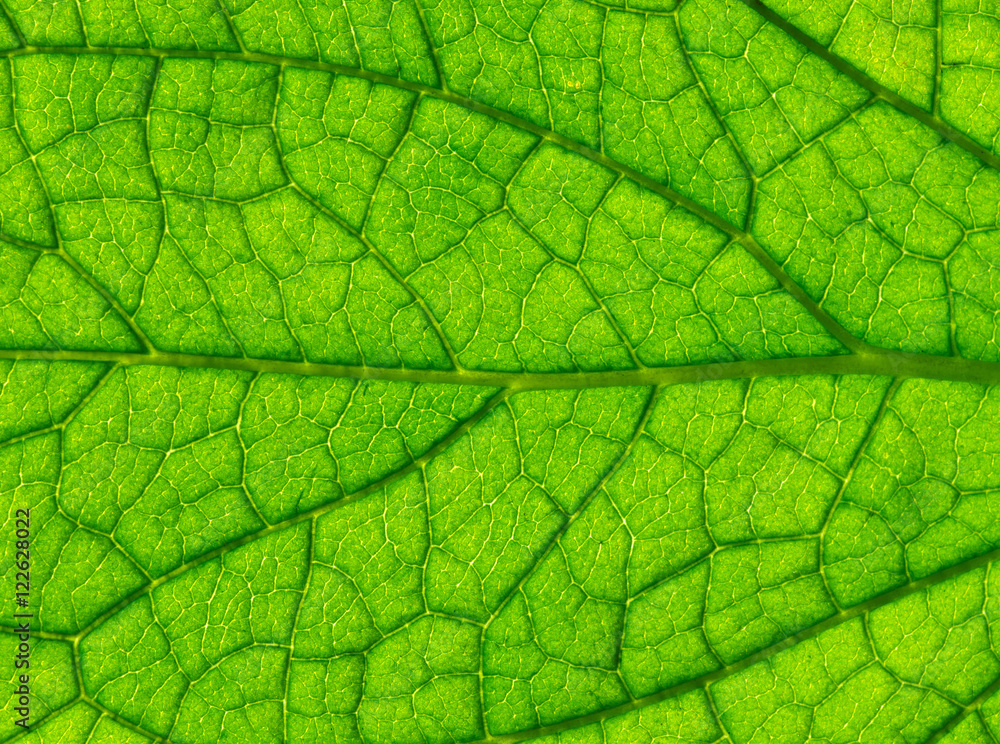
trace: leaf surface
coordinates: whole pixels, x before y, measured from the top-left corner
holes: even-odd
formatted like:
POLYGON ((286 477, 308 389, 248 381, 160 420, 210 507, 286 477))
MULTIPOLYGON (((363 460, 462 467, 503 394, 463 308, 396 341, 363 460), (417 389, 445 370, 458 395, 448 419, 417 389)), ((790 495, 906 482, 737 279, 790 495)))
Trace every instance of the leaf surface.
MULTIPOLYGON (((0 47, 0 497, 8 510, 32 509, 33 733, 19 732, 10 701, 0 740, 48 743, 457 742, 995 743, 1000 737, 1000 436, 1000 103, 997 8, 984 4, 675 0, 451 0, 2 2, 0 47)), ((16 634, 1 632, 0 644, 14 654, 16 634)))

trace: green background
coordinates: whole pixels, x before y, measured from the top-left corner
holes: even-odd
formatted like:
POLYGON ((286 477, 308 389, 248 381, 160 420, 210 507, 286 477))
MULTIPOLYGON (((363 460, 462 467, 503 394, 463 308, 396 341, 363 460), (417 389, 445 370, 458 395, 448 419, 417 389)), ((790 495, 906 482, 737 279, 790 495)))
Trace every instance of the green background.
MULTIPOLYGON (((14 509, 32 508, 33 733, 18 732, 8 697, 0 740, 43 744, 416 743, 537 741, 546 744, 798 744, 998 744, 1000 735, 1000 409, 1000 7, 994 1, 612 0, 3 0, 0 27, 0 496, 6 512, 4 601, 13 606, 14 509)), ((0 631, 0 655, 13 656, 16 636, 0 631)))

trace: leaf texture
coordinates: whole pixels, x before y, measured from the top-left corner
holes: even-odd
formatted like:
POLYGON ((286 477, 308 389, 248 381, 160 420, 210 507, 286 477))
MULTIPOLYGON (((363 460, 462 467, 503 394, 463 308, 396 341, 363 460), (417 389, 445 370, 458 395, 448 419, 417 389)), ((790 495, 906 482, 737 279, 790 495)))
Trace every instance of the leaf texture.
MULTIPOLYGON (((18 729, 10 700, 0 740, 38 744, 601 743, 996 744, 1000 739, 1000 129, 1000 10, 993 3, 676 0, 177 0, 2 0, 0 43, 0 498, 12 533, 16 508, 32 509, 33 732, 18 729)), ((8 618, 0 643, 12 656, 18 639, 8 618)))

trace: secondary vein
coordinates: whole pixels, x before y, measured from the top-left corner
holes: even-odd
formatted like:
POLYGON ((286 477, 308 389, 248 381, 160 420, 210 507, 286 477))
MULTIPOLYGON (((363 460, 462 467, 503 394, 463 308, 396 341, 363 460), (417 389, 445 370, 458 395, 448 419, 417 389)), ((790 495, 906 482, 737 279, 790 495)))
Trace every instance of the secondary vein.
MULTIPOLYGON (((940 82, 940 70, 938 65, 934 97, 934 113, 927 112, 876 81, 839 56, 833 53, 758 0, 739 0, 744 4, 799 43, 863 87, 905 114, 916 119, 956 145, 992 167, 1000 171, 1000 157, 984 148, 937 116, 940 82)), ((940 55, 939 48, 935 55, 940 55)))
POLYGON ((124 55, 151 57, 204 58, 263 63, 283 67, 297 67, 356 77, 440 99, 506 123, 580 155, 634 181, 647 189, 688 210, 741 244, 774 278, 792 296, 833 336, 850 351, 864 351, 868 345, 856 338, 821 308, 764 250, 748 232, 732 224, 705 207, 659 182, 589 147, 545 127, 447 90, 348 66, 260 53, 237 53, 217 51, 180 51, 155 48, 48 47, 28 46, 0 53, 0 58, 37 54, 124 55))

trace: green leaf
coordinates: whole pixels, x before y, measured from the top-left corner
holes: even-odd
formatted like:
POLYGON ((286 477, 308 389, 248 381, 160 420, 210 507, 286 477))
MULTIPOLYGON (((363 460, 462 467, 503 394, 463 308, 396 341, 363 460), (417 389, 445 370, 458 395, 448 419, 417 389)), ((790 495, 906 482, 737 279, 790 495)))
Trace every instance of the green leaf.
MULTIPOLYGON (((217 744, 680 743, 996 744, 1000 737, 1000 7, 956 0, 855 4, 831 0, 397 0, 86 0, 0 0, 0 503, 5 507, 5 597, 17 592, 16 509, 31 509, 31 733, 17 727, 17 697, 6 697, 0 742, 217 744)), ((0 657, 18 652, 17 624, 10 612, 0 624, 0 657)))

